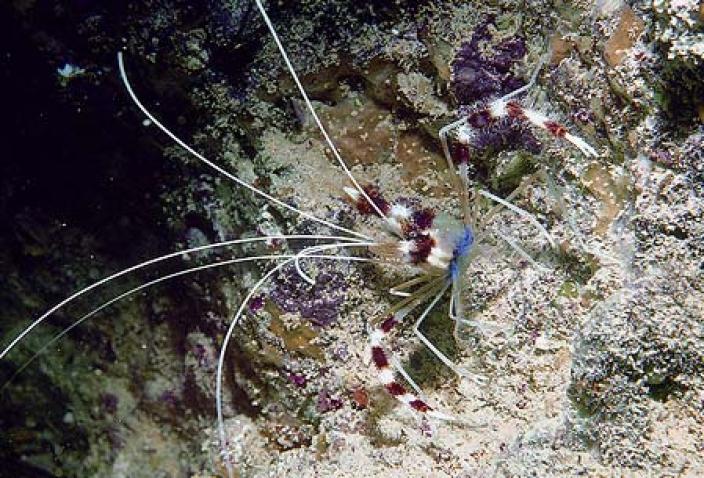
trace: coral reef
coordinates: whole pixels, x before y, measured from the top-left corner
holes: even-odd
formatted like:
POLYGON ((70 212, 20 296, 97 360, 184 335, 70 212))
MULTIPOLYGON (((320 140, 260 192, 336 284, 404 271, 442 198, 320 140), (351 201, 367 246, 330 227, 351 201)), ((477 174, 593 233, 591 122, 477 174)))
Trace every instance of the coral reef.
MULTIPOLYGON (((346 298, 347 285, 344 279, 344 274, 329 267, 329 263, 319 263, 324 269, 316 272, 314 285, 310 285, 300 277, 293 267, 288 268, 273 281, 272 288, 268 295, 282 310, 288 313, 295 313, 319 326, 328 325, 338 318, 340 308, 346 298)), ((311 265, 313 261, 307 260, 305 265, 311 265)))
POLYGON ((662 0, 654 0, 653 7, 660 20, 656 23, 656 39, 665 45, 667 52, 667 58, 671 60, 678 58, 696 64, 701 64, 704 60, 704 13, 700 2, 693 0, 678 0, 674 1, 662 0))
MULTIPOLYGON (((470 107, 482 106, 492 100, 524 86, 525 82, 515 76, 513 68, 527 53, 526 41, 518 35, 498 40, 490 33, 490 29, 497 30, 493 17, 489 17, 476 26, 470 39, 461 43, 451 63, 451 78, 450 87, 462 113, 466 114, 471 111, 470 107)), ((512 118, 491 124, 479 114, 470 114, 470 125, 479 131, 476 137, 470 145, 475 152, 491 155, 507 150, 525 149, 533 154, 539 154, 541 146, 533 134, 518 121, 512 118)))
POLYGON ((514 75, 512 68, 527 52, 525 40, 519 37, 513 37, 505 39, 500 42, 493 42, 494 37, 489 32, 490 27, 496 28, 493 19, 486 19, 475 27, 471 38, 461 44, 451 64, 451 70, 452 76, 451 87, 456 100, 460 105, 471 105, 478 101, 485 100, 492 97, 498 97, 520 88, 525 83, 514 75))
MULTIPOLYGON (((4 473, 20 476, 227 476, 227 464, 234 464, 238 476, 535 476, 698 476, 704 474, 704 137, 702 96, 702 6, 690 1, 598 2, 443 2, 310 0, 265 3, 314 104, 354 173, 381 207, 397 200, 416 212, 413 224, 430 224, 435 214, 456 214, 459 209, 437 136, 439 128, 466 114, 477 131, 469 185, 505 195, 520 187, 512 201, 532 214, 557 240, 551 251, 529 220, 502 210, 484 228, 513 238, 532 259, 488 243, 473 255, 463 296, 468 324, 452 323, 445 299, 420 329, 456 364, 486 379, 483 385, 458 377, 423 347, 405 324, 398 326, 389 347, 435 408, 458 418, 455 423, 422 419, 387 397, 368 359, 368 329, 396 300, 386 292, 413 275, 393 264, 356 264, 303 260, 302 268, 317 280, 313 286, 288 267, 253 295, 226 355, 223 398, 227 443, 222 451, 215 421, 215 373, 222 338, 246 293, 274 265, 263 261, 212 269, 170 281, 114 305, 72 331, 13 377, 34 353, 83 314, 139 284, 179 270, 234 257, 297 253, 311 242, 278 239, 180 256, 98 289, 43 323, 0 363, 1 398, 0 453, 4 473), (567 144, 509 120, 486 126, 479 106, 526 83, 549 44, 551 58, 521 101, 564 124, 598 150, 599 158, 586 158, 567 144)), ((0 6, 6 45, 16 45, 1 74, 14 112, 0 183, 0 252, 1 344, 7 344, 32 318, 77 289, 142 260, 171 251, 238 237, 329 232, 322 226, 267 203, 201 166, 141 118, 117 80, 114 53, 122 48, 135 89, 157 116, 202 153, 257 187, 320 218, 375 236, 382 230, 378 220, 350 203, 342 189, 349 185, 326 148, 252 1, 10 2, 0 6)))

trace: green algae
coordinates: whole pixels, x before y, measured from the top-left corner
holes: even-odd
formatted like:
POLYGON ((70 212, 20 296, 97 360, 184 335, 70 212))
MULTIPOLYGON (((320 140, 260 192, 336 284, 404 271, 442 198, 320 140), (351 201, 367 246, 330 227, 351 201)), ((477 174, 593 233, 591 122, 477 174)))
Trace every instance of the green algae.
MULTIPOLYGON (((446 367, 428 348, 420 344, 402 364, 413 380, 421 387, 432 387, 438 385, 438 383, 452 379, 454 372, 446 367)), ((454 325, 445 312, 439 311, 430 312, 419 328, 422 334, 453 362, 457 360, 460 352, 453 333, 454 325)))

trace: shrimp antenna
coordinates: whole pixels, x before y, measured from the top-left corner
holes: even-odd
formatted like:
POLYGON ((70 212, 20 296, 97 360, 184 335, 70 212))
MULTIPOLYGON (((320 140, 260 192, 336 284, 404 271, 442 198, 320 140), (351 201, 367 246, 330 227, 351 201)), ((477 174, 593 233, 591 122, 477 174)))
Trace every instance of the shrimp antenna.
MULTIPOLYGON (((21 366, 0 388, 0 393, 35 360, 57 342, 77 327, 113 304, 153 286, 171 279, 211 269, 242 263, 269 260, 277 260, 287 258, 296 258, 296 254, 252 256, 234 258, 189 268, 162 276, 130 289, 98 306, 64 329, 45 344, 26 361, 21 366)), ((306 255, 306 258, 355 262, 372 262, 374 259, 352 256, 322 255, 312 255, 306 255)))
POLYGON ((205 157, 182 140, 164 125, 156 119, 152 113, 144 106, 136 95, 129 81, 125 70, 122 52, 117 53, 118 64, 121 78, 128 93, 134 103, 150 121, 182 148, 199 160, 226 177, 232 180, 238 184, 261 196, 279 206, 283 207, 301 216, 319 223, 336 230, 367 240, 372 240, 367 236, 319 218, 311 214, 294 207, 278 199, 246 182, 205 157))
POLYGON ((0 361, 21 341, 35 328, 53 313, 62 308, 69 303, 97 288, 129 273, 142 269, 153 264, 159 263, 182 255, 216 248, 269 240, 274 239, 321 239, 338 240, 350 241, 355 239, 347 237, 316 235, 275 235, 231 240, 207 245, 199 246, 171 253, 153 258, 121 270, 87 286, 74 293, 49 309, 31 323, 0 352, 0 361))
POLYGON ((281 42, 267 13, 262 4, 261 0, 256 0, 256 3, 269 30, 286 64, 289 71, 301 94, 317 126, 331 150, 337 161, 355 187, 379 216, 388 221, 387 217, 383 212, 356 180, 349 169, 322 123, 313 106, 281 42))

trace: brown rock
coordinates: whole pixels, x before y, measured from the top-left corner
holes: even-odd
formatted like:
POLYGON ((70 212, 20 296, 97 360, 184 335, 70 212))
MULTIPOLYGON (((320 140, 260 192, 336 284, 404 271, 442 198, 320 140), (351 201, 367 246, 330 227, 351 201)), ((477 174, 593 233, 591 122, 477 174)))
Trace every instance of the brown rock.
POLYGON ((608 169, 597 163, 593 163, 587 167, 582 177, 582 184, 602 203, 602 207, 596 223, 595 232, 597 235, 604 236, 612 222, 617 216, 623 207, 625 200, 627 184, 624 184, 623 179, 615 178, 608 169))
POLYGON ((369 403, 369 396, 366 390, 362 387, 358 387, 353 390, 352 394, 352 398, 354 403, 356 407, 360 409, 366 409, 369 403))
POLYGON ((559 64, 564 58, 568 57, 573 47, 574 44, 558 34, 554 34, 550 39, 550 48, 552 53, 550 63, 554 65, 559 64))
POLYGON ((621 17, 618 26, 606 43, 604 53, 605 59, 610 66, 614 67, 620 64, 630 48, 632 48, 635 42, 643 32, 644 28, 644 23, 642 19, 636 16, 632 9, 626 5, 621 12, 621 17))

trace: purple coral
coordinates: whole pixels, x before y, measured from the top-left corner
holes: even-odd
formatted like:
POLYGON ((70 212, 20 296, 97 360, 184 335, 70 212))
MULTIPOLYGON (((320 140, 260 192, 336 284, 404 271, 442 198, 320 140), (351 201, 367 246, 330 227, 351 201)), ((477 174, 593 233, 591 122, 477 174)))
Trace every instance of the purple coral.
POLYGON ((488 151, 497 152, 507 150, 523 149, 533 154, 539 154, 543 146, 532 133, 518 121, 514 119, 509 119, 500 121, 490 127, 484 129, 475 137, 472 147, 478 151, 488 151))
POLYGON ((264 307, 264 297, 260 295, 255 297, 254 297, 248 302, 249 309, 252 313, 256 313, 264 307))
POLYGON ((494 23, 491 17, 479 25, 471 39, 462 44, 452 63, 452 79, 451 86, 458 103, 465 105, 469 105, 479 101, 485 101, 492 97, 501 96, 524 85, 523 81, 515 77, 510 71, 513 64, 525 55, 527 50, 523 39, 519 37, 508 38, 493 48, 494 54, 489 56, 482 53, 482 45, 491 41, 492 37, 488 27, 494 23))
POLYGON ((207 8, 208 16, 206 24, 206 28, 211 37, 217 39, 218 45, 224 45, 229 48, 240 42, 244 31, 248 28, 251 21, 257 19, 253 7, 253 3, 245 2, 225 2, 210 0, 207 3, 207 8))
POLYGON ((305 387, 307 380, 305 376, 300 374, 293 373, 289 373, 287 376, 288 380, 293 384, 300 388, 305 387))
POLYGON ((316 410, 320 413, 324 413, 342 408, 343 402, 339 398, 333 397, 331 393, 326 389, 322 389, 319 393, 316 402, 316 410))
POLYGON ((319 265, 321 270, 315 278, 315 284, 311 285, 301 278, 293 267, 286 269, 275 279, 269 296, 274 303, 287 313, 298 313, 304 318, 311 320, 315 325, 324 326, 329 325, 338 317, 340 308, 346 297, 347 286, 342 273, 330 269, 323 265, 319 265))
MULTIPOLYGON (((494 153, 505 150, 523 149, 535 154, 540 152, 541 144, 529 130, 525 128, 521 122, 511 118, 500 121, 493 121, 486 109, 471 110, 478 103, 484 104, 519 88, 525 84, 522 80, 515 77, 511 71, 512 66, 525 55, 527 50, 524 39, 520 37, 509 38, 490 48, 493 37, 488 26, 493 25, 493 18, 489 18, 478 26, 470 40, 462 44, 452 63, 452 75, 451 88, 463 114, 467 114, 470 126, 478 132, 471 145, 471 149, 480 152, 490 152, 494 153)), ((456 154, 464 151, 453 151, 453 158, 461 163, 464 158, 456 154)))

